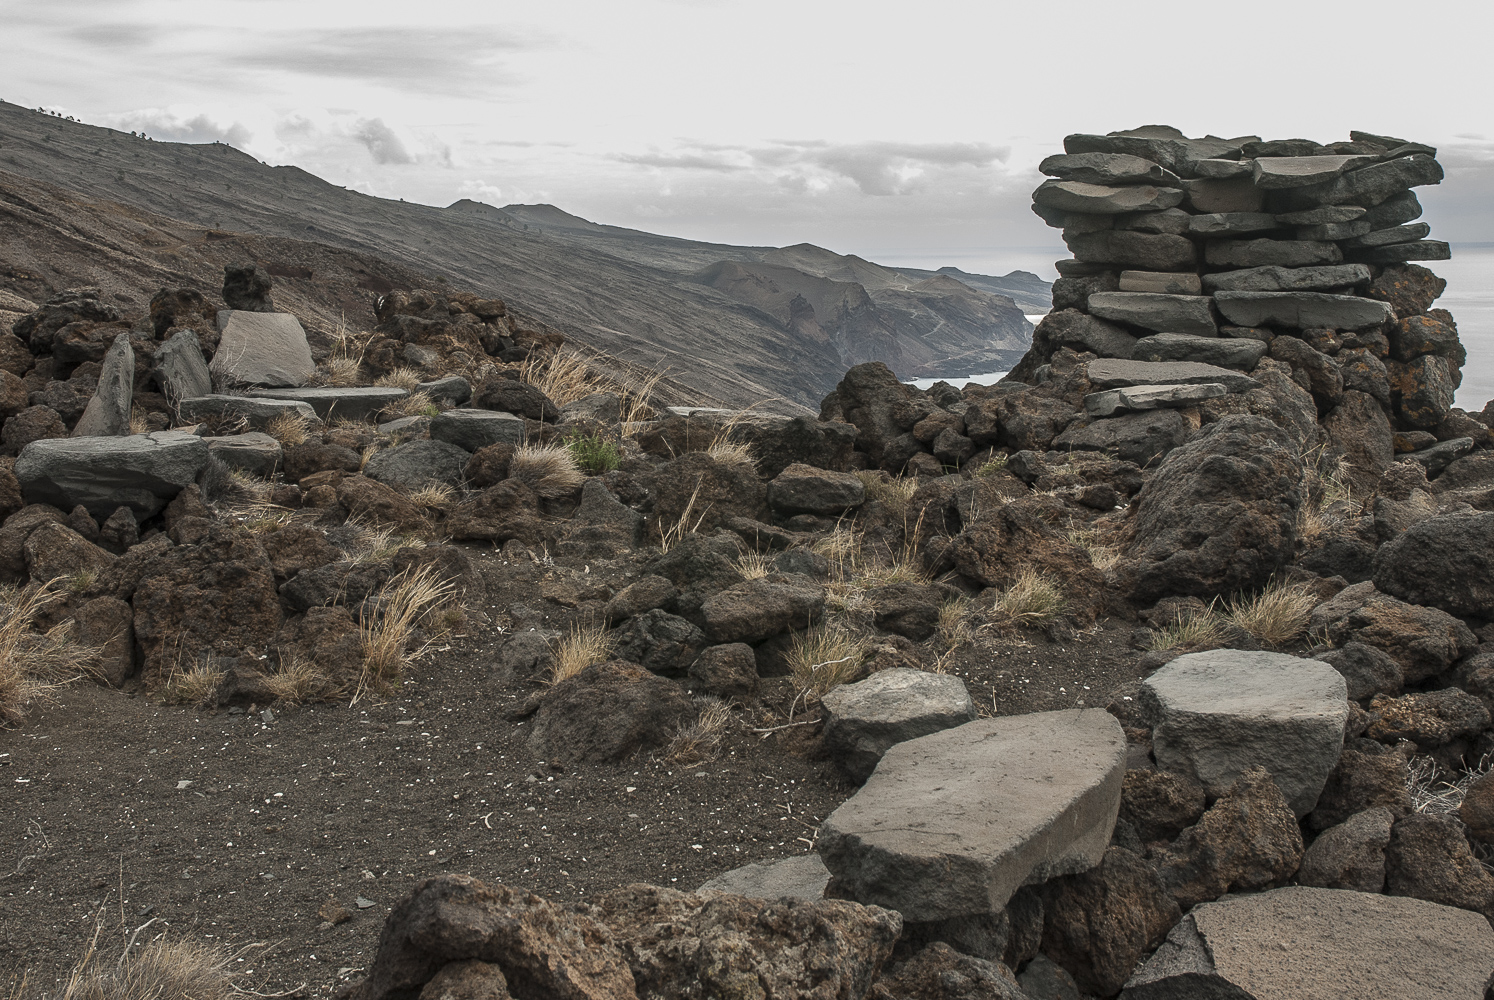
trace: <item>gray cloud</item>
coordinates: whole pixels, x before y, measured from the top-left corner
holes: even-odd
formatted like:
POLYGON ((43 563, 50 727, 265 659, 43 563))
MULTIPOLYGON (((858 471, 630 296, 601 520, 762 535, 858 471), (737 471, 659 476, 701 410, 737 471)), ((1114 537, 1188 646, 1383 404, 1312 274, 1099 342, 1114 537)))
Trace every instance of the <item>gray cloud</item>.
POLYGON ((729 162, 722 155, 703 152, 696 153, 666 154, 657 153, 641 154, 621 154, 614 158, 620 162, 666 169, 704 170, 722 172, 732 172, 746 169, 745 164, 729 162))
POLYGON ((497 64, 503 55, 544 44, 536 38, 509 35, 482 28, 443 31, 394 28, 363 28, 337 31, 279 32, 251 40, 251 50, 227 55, 227 61, 242 67, 378 83, 396 83, 402 88, 428 92, 467 96, 517 82, 515 77, 497 64))
POLYGON ((398 136, 382 120, 383 119, 360 119, 353 128, 352 135, 366 147, 377 164, 409 164, 415 161, 398 136))

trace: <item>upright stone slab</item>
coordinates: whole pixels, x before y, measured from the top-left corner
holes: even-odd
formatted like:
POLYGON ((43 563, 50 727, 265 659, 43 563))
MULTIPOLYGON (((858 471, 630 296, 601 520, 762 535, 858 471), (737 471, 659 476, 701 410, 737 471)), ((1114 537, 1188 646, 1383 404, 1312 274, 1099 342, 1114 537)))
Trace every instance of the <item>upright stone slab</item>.
POLYGON ((853 780, 864 781, 873 771, 887 750, 896 744, 971 722, 976 716, 975 707, 964 682, 957 677, 908 668, 894 668, 877 672, 865 680, 835 688, 821 699, 825 714, 823 746, 853 780))
POLYGON ((220 342, 210 366, 212 374, 231 384, 279 387, 305 386, 315 369, 305 332, 296 317, 288 313, 250 312, 239 310, 221 310, 218 315, 220 342))
POLYGON ((115 437, 129 434, 135 369, 134 352, 127 333, 121 333, 115 339, 104 358, 97 388, 72 432, 72 437, 115 437))
POLYGON ((790 857, 765 863, 752 863, 724 873, 702 884, 696 892, 721 892, 763 899, 797 898, 814 900, 822 898, 831 875, 817 853, 790 857))
POLYGON ((174 334, 156 350, 154 377, 163 394, 174 404, 184 399, 208 396, 212 394, 211 375, 203 356, 199 339, 196 333, 188 328, 174 334))
POLYGON ((322 419, 364 420, 409 395, 407 390, 395 387, 319 387, 260 389, 249 392, 250 398, 288 400, 307 404, 322 419))
POLYGON ((1086 370, 1088 379, 1096 389, 1106 389, 1147 385, 1216 383, 1223 385, 1231 392, 1245 391, 1259 387, 1260 383, 1241 372, 1211 365, 1192 362, 1152 362, 1118 359, 1098 359, 1087 363, 1086 370))
POLYGON ((1120 996, 1125 1000, 1288 1000, 1367 1000, 1371 998, 1431 1000, 1481 1000, 1494 968, 1494 932, 1481 914, 1417 899, 1341 890, 1292 886, 1257 894, 1240 895, 1196 906, 1169 934, 1167 941, 1136 971, 1120 996))
POLYGON ((158 512, 198 476, 208 461, 209 447, 203 439, 184 431, 162 431, 149 434, 118 437, 59 438, 34 441, 27 445, 16 460, 14 471, 27 504, 46 503, 66 511, 82 504, 96 520, 104 520, 120 506, 128 506, 140 522, 158 512))
POLYGON ((823 822, 817 845, 832 876, 831 894, 899 910, 907 921, 926 921, 998 913, 1021 885, 1038 883, 1057 875, 1081 872, 1098 864, 1109 841, 1118 811, 1125 764, 1125 737, 1116 719, 1104 711, 1089 708, 980 720, 891 747, 865 786, 823 822))
POLYGON ((1298 819, 1312 810, 1342 750, 1344 726, 1349 712, 1344 676, 1327 663, 1278 653, 1221 649, 1181 656, 1161 668, 1143 683, 1138 702, 1153 728, 1153 753, 1160 769, 1196 777, 1211 797, 1222 795, 1245 770, 1258 765, 1269 770, 1298 819))

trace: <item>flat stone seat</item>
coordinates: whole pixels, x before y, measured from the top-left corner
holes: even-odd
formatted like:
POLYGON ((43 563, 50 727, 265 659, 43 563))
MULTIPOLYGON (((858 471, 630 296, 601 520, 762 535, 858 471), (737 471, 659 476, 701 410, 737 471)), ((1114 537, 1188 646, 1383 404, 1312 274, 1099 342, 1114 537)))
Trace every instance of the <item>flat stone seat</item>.
POLYGON ((721 892, 765 899, 796 898, 815 900, 823 898, 825 888, 831 875, 818 854, 807 854, 764 863, 752 863, 724 873, 704 882, 696 892, 721 892))
POLYGON ((1308 291, 1220 291, 1214 296, 1217 309, 1230 321, 1241 326, 1278 326, 1298 328, 1323 328, 1350 330, 1378 326, 1395 317, 1388 303, 1373 299, 1308 291))
POLYGON ((890 746, 967 723, 976 717, 975 707, 964 682, 957 677, 908 668, 894 668, 880 671, 861 681, 836 687, 821 700, 825 715, 823 743, 826 750, 854 780, 866 780, 890 746))
POLYGON ((1416 998, 1420 1000, 1481 1000, 1494 968, 1494 933, 1482 914, 1413 898, 1342 890, 1293 886, 1198 905, 1174 927, 1161 947, 1135 972, 1121 994, 1122 1000, 1192 1000, 1196 998, 1363 1000, 1370 998, 1416 998))
POLYGON ((1150 385, 1219 383, 1233 393, 1260 387, 1259 382, 1240 372, 1212 365, 1184 361, 1166 362, 1151 362, 1121 359, 1098 359, 1087 363, 1087 378, 1096 389, 1103 389, 1150 385))
POLYGON ((304 386, 316 370, 305 332, 295 316, 287 313, 266 313, 237 310, 220 310, 217 317, 220 334, 219 345, 209 366, 214 375, 232 384, 283 387, 304 386))
POLYGON ((1344 728, 1349 712, 1344 676, 1326 662, 1270 652, 1221 649, 1181 656, 1162 667, 1143 682, 1137 702, 1153 727, 1153 754, 1160 769, 1196 777, 1211 798, 1224 794, 1241 774, 1255 765, 1269 770, 1298 819, 1312 810, 1342 749, 1344 728))
POLYGON ((979 720, 896 745, 889 749, 865 786, 823 821, 818 840, 820 854, 832 875, 831 895, 897 909, 909 922, 998 913, 1019 887, 1095 867, 1107 847, 1118 811, 1125 764, 1125 738, 1117 719, 1100 709, 1058 711, 979 720))
POLYGON ((237 469, 258 477, 267 477, 273 474, 282 461, 283 451, 281 444, 276 438, 262 432, 248 432, 243 434, 203 438, 207 443, 211 455, 217 458, 231 469, 237 469))
POLYGON ((1223 291, 1309 291, 1351 287, 1371 280, 1371 271, 1365 264, 1336 264, 1323 266, 1293 267, 1270 265, 1204 275, 1201 281, 1205 290, 1216 293, 1223 291))
POLYGON ((1092 417, 1101 418, 1124 413, 1158 409, 1187 407, 1201 401, 1226 395, 1229 391, 1220 383, 1202 383, 1191 385, 1153 385, 1119 388, 1086 395, 1083 402, 1087 411, 1092 417))
POLYGON ((96 520, 104 520, 120 506, 129 506, 140 522, 160 511, 186 487, 195 481, 209 459, 209 446, 203 439, 187 431, 161 431, 148 434, 112 437, 61 438, 32 441, 21 450, 13 470, 27 504, 46 503, 66 511, 82 504, 96 520))
POLYGON ((409 395, 406 389, 373 386, 369 387, 317 387, 260 389, 249 392, 251 398, 289 400, 308 404, 322 420, 337 419, 362 420, 409 395))
POLYGON ((431 439, 450 443, 471 452, 495 443, 522 444, 525 439, 525 422, 523 418, 506 412, 479 410, 453 409, 439 414, 430 420, 429 431, 431 439))
POLYGON ((1205 337, 1174 333, 1159 333, 1138 340, 1131 350, 1132 360, 1151 362, 1195 362, 1243 371, 1252 370, 1268 350, 1268 345, 1262 341, 1246 338, 1205 337))
POLYGON ((1088 297, 1087 308, 1092 315, 1109 320, 1127 323, 1147 329, 1210 336, 1217 335, 1217 327, 1211 312, 1209 299, 1202 296, 1119 291, 1115 292, 1095 292, 1088 297))
POLYGON ((271 420, 286 414, 298 416, 308 421, 316 421, 317 415, 309 404, 296 400, 259 398, 239 395, 216 394, 181 400, 178 404, 178 415, 182 421, 192 423, 223 417, 243 418, 250 429, 263 431, 271 420))

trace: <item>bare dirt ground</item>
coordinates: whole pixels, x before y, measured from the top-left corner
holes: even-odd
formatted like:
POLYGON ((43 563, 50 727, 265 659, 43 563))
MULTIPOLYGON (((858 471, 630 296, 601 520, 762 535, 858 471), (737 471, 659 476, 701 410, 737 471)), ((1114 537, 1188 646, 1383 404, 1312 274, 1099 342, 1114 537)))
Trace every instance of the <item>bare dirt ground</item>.
MULTIPOLYGON (((559 768, 536 759, 526 745, 528 723, 510 718, 534 686, 497 680, 492 669, 501 615, 416 664, 396 697, 379 704, 303 706, 262 713, 183 708, 84 684, 65 689, 0 741, 0 984, 26 973, 31 995, 51 994, 101 925, 100 950, 114 956, 138 927, 137 943, 164 932, 245 950, 235 962, 245 985, 266 993, 328 994, 368 963, 388 909, 423 878, 450 871, 517 885, 563 902, 641 881, 688 889, 739 864, 807 852, 819 821, 854 791, 817 752, 817 726, 800 726, 765 736, 750 731, 784 721, 793 693, 786 678, 770 682, 760 703, 738 712, 738 725, 715 760, 687 769, 648 757, 609 767, 559 768)), ((1096 630, 1051 641, 1039 634, 982 638, 951 657, 948 669, 965 679, 984 715, 1084 706, 1100 708, 1135 680, 1137 654, 1126 646, 1130 625, 1102 623, 1096 630)), ((546 601, 543 627, 565 628, 574 612, 546 601)), ((472 552, 491 584, 505 573, 495 553, 472 552)))

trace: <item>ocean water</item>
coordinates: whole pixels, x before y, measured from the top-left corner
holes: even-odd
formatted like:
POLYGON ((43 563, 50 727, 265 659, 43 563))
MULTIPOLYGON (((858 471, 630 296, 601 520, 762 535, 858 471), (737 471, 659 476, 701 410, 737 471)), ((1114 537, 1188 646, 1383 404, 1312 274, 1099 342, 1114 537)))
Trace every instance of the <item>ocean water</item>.
MULTIPOLYGON (((1452 313, 1458 325, 1460 337, 1468 356, 1463 371, 1463 382, 1456 395, 1455 405, 1471 412, 1479 412, 1494 396, 1494 244, 1453 244, 1453 259, 1425 264, 1447 282, 1447 288, 1436 304, 1452 313)), ((1051 262, 1044 255, 1034 255, 1023 263, 1020 257, 1006 259, 1001 263, 1042 274, 1051 281, 1051 262)), ((1004 376, 1004 372, 974 373, 962 378, 949 377, 942 380, 958 386, 970 381, 989 386, 1004 376)), ((917 379, 910 383, 925 390, 939 379, 917 379)), ((1041 315, 1031 315, 1026 318, 1036 325, 1041 315)))

